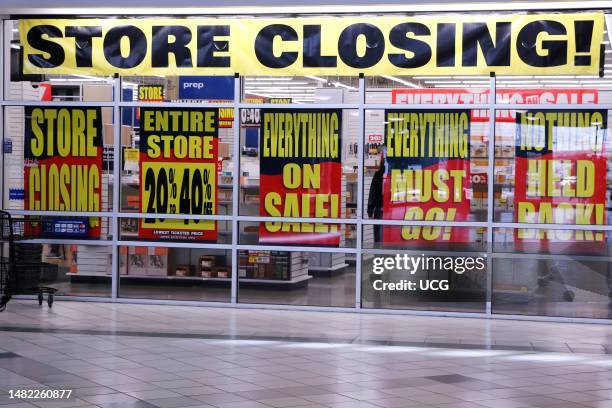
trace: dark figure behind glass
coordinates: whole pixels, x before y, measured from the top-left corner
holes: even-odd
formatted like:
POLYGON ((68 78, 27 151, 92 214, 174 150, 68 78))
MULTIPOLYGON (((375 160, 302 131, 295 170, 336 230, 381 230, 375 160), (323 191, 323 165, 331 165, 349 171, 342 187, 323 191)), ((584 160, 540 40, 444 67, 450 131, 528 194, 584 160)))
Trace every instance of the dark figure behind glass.
MULTIPOLYGON (((367 212, 369 218, 378 219, 383 219, 383 177, 385 170, 385 161, 381 157, 381 163, 379 169, 374 173, 370 188, 368 199, 367 212)), ((382 225, 374 225, 374 242, 382 242, 382 225)))

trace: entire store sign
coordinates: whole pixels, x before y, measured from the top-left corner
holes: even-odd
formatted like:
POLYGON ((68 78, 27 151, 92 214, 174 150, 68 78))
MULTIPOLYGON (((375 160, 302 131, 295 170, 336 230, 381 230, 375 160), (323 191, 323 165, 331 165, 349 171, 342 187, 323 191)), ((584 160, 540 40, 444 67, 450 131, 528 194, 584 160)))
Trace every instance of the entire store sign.
MULTIPOLYGON (((436 110, 426 111, 393 109, 385 111, 386 170, 383 179, 383 219, 418 221, 467 221, 470 210, 470 199, 467 192, 471 189, 470 174, 470 144, 471 116, 469 110, 436 110)), ((448 227, 426 226, 406 226, 399 228, 384 228, 383 233, 383 243, 454 242, 467 242, 469 238, 466 229, 448 227)))
MULTIPOLYGON (((147 214, 169 214, 214 215, 217 211, 218 109, 186 108, 155 108, 141 107, 140 142, 140 188, 141 212, 147 214)), ((217 241, 217 226, 214 220, 154 218, 141 219, 138 233, 139 238, 150 239, 217 241)))
MULTIPOLYGON (((261 109, 260 154, 260 215, 270 217, 286 217, 341 218, 342 140, 342 110, 317 109, 299 110, 284 109, 280 110, 261 109)), ((339 246, 341 233, 339 224, 276 221, 260 223, 259 243, 298 245, 320 245, 339 246)))
MULTIPOLYGON (((71 107, 57 108, 53 107, 25 106, 24 186, 25 193, 24 202, 24 209, 38 211, 93 212, 101 212, 102 188, 102 116, 100 107, 85 108, 71 107)), ((93 216, 89 221, 89 237, 97 237, 100 233, 99 218, 93 216)))
POLYGON ((567 14, 387 16, 294 18, 222 18, 46 19, 20 19, 19 30, 24 47, 23 64, 25 74, 174 75, 232 75, 236 73, 264 75, 428 75, 487 75, 491 72, 507 75, 599 74, 604 26, 604 13, 571 13, 567 14))
MULTIPOLYGON (((515 201, 515 222, 526 223, 588 225, 606 225, 606 182, 607 164, 605 152, 608 110, 558 110, 554 111, 527 110, 516 114, 515 201)), ((514 234, 517 245, 568 242, 585 245, 585 249, 593 249, 593 243, 605 243, 605 234, 601 232, 576 230, 517 229, 514 234)))

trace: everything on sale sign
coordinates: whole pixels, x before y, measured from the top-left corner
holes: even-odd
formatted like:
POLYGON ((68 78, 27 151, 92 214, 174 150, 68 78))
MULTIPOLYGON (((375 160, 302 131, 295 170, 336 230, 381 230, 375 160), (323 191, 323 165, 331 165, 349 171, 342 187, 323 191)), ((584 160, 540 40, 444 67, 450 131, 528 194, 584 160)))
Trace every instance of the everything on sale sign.
MULTIPOLYGON (((341 217, 342 139, 342 110, 313 109, 305 110, 280 110, 262 109, 260 113, 262 127, 260 133, 260 215, 270 217, 288 217, 337 218, 341 217)), ((301 245, 318 245, 339 246, 341 237, 340 226, 335 224, 278 221, 260 223, 259 242, 270 244, 301 245)))

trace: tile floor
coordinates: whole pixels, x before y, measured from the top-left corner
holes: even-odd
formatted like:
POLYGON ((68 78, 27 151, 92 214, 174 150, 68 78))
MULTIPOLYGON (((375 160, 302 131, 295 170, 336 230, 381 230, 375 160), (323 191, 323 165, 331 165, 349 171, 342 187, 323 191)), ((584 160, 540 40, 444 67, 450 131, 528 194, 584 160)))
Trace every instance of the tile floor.
POLYGON ((12 301, 0 316, 0 405, 13 408, 30 407, 133 407, 280 408, 284 407, 373 408, 429 408, 612 407, 612 326, 606 325, 338 313, 232 309, 95 303, 58 301, 52 309, 40 308, 32 301, 12 301), (72 389, 70 399, 10 399, 9 390, 72 389))

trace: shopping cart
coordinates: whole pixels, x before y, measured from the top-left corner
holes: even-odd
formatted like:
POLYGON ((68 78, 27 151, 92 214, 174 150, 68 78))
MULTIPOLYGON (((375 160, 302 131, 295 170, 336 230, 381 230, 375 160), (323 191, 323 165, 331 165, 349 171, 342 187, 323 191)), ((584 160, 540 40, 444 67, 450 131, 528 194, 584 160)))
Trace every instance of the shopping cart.
POLYGON ((42 262, 42 245, 27 243, 23 240, 36 237, 38 232, 42 227, 44 220, 38 217, 13 218, 8 212, 0 211, 0 311, 3 311, 13 295, 37 295, 39 304, 42 305, 46 293, 48 307, 52 306, 56 289, 51 287, 41 286, 42 282, 46 281, 46 277, 57 273, 55 269, 56 265, 47 264, 42 262))

